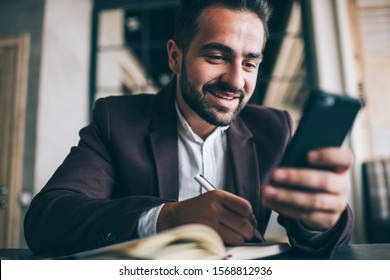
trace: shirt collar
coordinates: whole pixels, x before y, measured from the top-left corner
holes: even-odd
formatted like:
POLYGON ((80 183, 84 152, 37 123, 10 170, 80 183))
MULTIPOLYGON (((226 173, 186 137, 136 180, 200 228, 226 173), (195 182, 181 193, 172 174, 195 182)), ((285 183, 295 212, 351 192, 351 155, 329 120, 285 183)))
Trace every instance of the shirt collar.
MULTIPOLYGON (((194 141, 203 143, 205 141, 195 133, 182 114, 178 106, 177 101, 175 101, 175 108, 177 113, 178 119, 178 130, 181 134, 194 141)), ((218 135, 224 135, 226 131, 229 127, 229 125, 225 126, 219 126, 207 137, 210 138, 210 137, 214 138, 218 135)))

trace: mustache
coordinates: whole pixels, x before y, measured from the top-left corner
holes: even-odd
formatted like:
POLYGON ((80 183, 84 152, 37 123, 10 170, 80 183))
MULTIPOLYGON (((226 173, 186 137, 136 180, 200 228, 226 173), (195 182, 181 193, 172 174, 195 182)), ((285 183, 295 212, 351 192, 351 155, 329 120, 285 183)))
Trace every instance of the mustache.
POLYGON ((205 95, 207 91, 220 91, 229 92, 235 94, 239 94, 241 100, 244 96, 244 94, 243 90, 239 89, 240 90, 233 89, 229 84, 222 82, 216 82, 212 83, 208 83, 203 86, 202 90, 205 95))

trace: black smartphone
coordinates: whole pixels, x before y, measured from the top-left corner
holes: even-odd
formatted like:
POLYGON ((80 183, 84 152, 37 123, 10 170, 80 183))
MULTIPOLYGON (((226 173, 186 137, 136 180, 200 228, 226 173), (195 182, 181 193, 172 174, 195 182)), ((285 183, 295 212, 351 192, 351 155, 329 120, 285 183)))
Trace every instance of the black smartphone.
POLYGON ((280 166, 301 168, 307 166, 306 158, 308 151, 319 148, 326 147, 337 147, 341 146, 346 136, 352 128, 356 115, 363 104, 362 100, 342 95, 327 93, 319 90, 315 90, 310 94, 304 106, 303 114, 296 131, 288 146, 280 166))

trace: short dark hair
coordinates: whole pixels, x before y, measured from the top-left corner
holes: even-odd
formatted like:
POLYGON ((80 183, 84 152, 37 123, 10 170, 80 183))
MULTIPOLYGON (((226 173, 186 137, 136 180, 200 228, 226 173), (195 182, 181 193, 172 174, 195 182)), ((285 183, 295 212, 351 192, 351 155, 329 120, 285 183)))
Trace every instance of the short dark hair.
POLYGON ((187 52, 194 36, 198 33, 198 19, 204 9, 211 7, 225 7, 229 9, 240 11, 248 11, 257 15, 262 22, 264 27, 265 37, 268 38, 268 20, 271 14, 271 10, 266 0, 181 0, 178 12, 176 16, 174 39, 179 48, 185 53, 187 52))

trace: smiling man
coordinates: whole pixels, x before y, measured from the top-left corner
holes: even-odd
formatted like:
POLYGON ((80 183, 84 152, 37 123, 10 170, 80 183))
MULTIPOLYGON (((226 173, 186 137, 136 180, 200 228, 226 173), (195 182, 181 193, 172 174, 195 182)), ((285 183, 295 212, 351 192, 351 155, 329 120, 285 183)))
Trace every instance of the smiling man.
POLYGON ((280 214, 279 221, 286 229, 293 247, 312 254, 327 254, 333 249, 349 241, 352 229, 352 213, 345 200, 349 187, 348 171, 353 161, 352 153, 338 148, 327 148, 309 153, 308 160, 314 169, 276 169, 291 138, 291 123, 288 112, 247 104, 254 91, 268 31, 269 10, 266 2, 261 0, 183 0, 178 14, 174 39, 170 40, 167 45, 170 68, 174 74, 172 82, 155 96, 148 95, 112 97, 96 101, 92 123, 80 131, 80 141, 39 194, 34 199, 25 218, 25 237, 33 252, 58 255, 71 253, 136 238, 148 236, 170 228, 189 223, 202 223, 214 228, 228 245, 238 245, 253 239, 255 228, 264 234, 272 209, 280 214), (203 174, 216 186, 217 190, 204 193, 194 178, 196 174, 203 174), (301 185, 302 189, 290 189, 287 185, 301 185), (317 167, 327 167, 325 172, 317 167), (267 183, 271 177, 273 185, 267 183))

